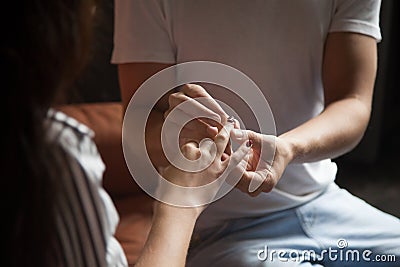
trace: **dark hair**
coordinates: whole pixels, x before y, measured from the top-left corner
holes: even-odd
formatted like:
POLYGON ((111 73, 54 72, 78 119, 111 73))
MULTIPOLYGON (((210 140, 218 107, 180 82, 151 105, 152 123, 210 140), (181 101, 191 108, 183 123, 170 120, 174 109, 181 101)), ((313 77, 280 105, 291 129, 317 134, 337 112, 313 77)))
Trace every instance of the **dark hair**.
POLYGON ((5 224, 3 229, 5 238, 5 258, 1 258, 2 266, 53 266, 55 220, 54 211, 55 198, 64 192, 57 187, 57 176, 62 167, 56 156, 60 152, 58 146, 46 139, 46 124, 44 123, 48 109, 56 100, 61 98, 65 92, 72 84, 84 66, 88 55, 94 8, 94 0, 22 0, 2 2, 1 26, 0 61, 2 74, 2 94, 6 95, 2 102, 2 120, 5 131, 1 143, 2 160, 1 165, 2 176, 1 183, 3 192, 2 207, 5 224))

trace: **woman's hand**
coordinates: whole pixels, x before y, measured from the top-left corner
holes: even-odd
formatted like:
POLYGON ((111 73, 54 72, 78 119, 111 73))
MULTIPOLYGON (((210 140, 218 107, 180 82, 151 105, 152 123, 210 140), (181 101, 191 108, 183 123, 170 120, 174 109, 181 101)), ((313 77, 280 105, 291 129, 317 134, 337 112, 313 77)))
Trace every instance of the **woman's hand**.
POLYGON ((262 192, 270 192, 278 182, 282 175, 286 167, 292 159, 292 153, 289 145, 282 138, 269 135, 265 135, 251 131, 240 130, 234 129, 231 133, 233 138, 239 141, 247 139, 252 143, 252 147, 248 161, 242 160, 235 169, 243 174, 236 187, 251 196, 257 196, 262 192))
POLYGON ((193 203, 192 209, 198 216, 206 206, 198 203, 209 203, 215 195, 224 179, 220 182, 214 184, 201 194, 195 194, 187 187, 194 188, 212 183, 224 174, 224 178, 237 164, 242 161, 251 149, 247 140, 243 140, 243 144, 233 153, 229 155, 224 152, 229 143, 231 130, 234 128, 234 123, 227 123, 218 133, 213 140, 209 139, 205 139, 198 144, 196 141, 189 141, 181 147, 181 151, 184 157, 192 162, 197 161, 196 166, 209 166, 198 171, 190 171, 181 169, 171 165, 162 170, 161 174, 168 181, 178 186, 175 192, 175 187, 169 187, 170 189, 163 191, 162 199, 174 199, 175 197, 184 198, 184 203, 193 203), (186 187, 183 191, 181 187, 186 187))

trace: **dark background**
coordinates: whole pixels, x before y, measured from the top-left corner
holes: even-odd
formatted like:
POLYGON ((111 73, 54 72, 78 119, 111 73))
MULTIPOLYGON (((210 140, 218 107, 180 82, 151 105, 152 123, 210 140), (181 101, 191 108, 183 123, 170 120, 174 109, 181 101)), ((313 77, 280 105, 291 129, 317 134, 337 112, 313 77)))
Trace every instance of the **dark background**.
MULTIPOLYGON (((372 116, 368 129, 361 143, 351 152, 335 160, 339 166, 337 180, 338 184, 372 204, 385 211, 400 217, 400 153, 400 141, 399 137, 400 125, 400 107, 399 72, 397 68, 399 56, 399 19, 400 1, 392 0, 383 0, 381 11, 381 27, 383 40, 378 46, 379 58, 378 73, 376 82, 372 116)), ((93 43, 92 60, 73 91, 69 101, 74 103, 85 102, 104 102, 120 100, 116 66, 110 64, 113 34, 113 1, 101 0, 98 12, 97 26, 93 43)))

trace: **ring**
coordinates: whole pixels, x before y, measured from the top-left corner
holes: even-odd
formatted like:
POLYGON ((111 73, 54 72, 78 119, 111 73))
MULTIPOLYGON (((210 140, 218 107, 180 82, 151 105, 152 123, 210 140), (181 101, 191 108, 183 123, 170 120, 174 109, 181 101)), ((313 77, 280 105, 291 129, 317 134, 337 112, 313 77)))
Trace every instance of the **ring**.
POLYGON ((235 121, 234 117, 233 116, 229 116, 227 119, 227 122, 232 123, 236 122, 235 121))

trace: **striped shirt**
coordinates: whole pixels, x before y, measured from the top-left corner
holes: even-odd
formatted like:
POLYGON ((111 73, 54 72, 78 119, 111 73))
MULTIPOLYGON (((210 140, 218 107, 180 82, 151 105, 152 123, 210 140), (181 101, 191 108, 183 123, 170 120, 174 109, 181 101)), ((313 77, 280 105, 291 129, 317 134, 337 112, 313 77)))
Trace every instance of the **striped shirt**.
POLYGON ((58 255, 54 256, 66 266, 127 266, 127 262, 122 248, 114 236, 119 219, 118 214, 110 197, 102 186, 102 177, 105 167, 93 141, 93 131, 76 120, 58 111, 49 110, 48 117, 50 140, 57 142, 63 150, 62 161, 67 162, 64 173, 60 173, 60 185, 66 194, 58 199, 56 212, 57 234, 58 255))

